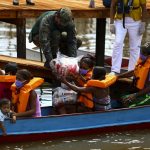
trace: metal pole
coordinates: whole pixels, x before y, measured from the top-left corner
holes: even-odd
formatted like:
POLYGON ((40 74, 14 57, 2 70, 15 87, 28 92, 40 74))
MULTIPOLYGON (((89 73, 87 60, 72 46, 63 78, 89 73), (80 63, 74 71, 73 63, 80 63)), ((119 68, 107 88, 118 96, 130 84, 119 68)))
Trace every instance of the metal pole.
POLYGON ((96 23, 96 65, 100 66, 104 66, 105 52, 105 41, 106 25, 106 18, 97 18, 96 23))

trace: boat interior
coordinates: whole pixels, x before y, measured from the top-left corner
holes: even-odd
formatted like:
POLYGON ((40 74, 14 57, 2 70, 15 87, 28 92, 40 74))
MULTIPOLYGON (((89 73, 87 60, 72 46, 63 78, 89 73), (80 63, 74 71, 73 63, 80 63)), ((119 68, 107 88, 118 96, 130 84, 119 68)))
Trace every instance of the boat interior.
MULTIPOLYGON (((57 88, 51 84, 47 83, 49 84, 46 83, 46 86, 49 85, 47 89, 46 89, 47 91, 38 92, 42 89, 41 88, 39 88, 37 89, 36 90, 37 93, 41 93, 40 96, 41 112, 42 116, 55 115, 60 115, 60 113, 53 107, 52 102, 52 97, 53 89, 57 88)), ((116 94, 118 90, 118 89, 123 92, 124 92, 124 88, 128 88, 126 87, 129 86, 124 84, 124 87, 123 87, 119 85, 112 85, 110 88, 111 104, 112 108, 110 109, 118 109, 125 108, 122 103, 120 98, 120 94, 116 94)), ((93 110, 86 107, 81 103, 78 103, 74 104, 65 104, 66 113, 69 114, 77 113, 81 113, 94 112, 93 110)), ((42 88, 43 89, 44 89, 43 87, 42 88)), ((45 83, 44 84, 45 86, 45 83)))

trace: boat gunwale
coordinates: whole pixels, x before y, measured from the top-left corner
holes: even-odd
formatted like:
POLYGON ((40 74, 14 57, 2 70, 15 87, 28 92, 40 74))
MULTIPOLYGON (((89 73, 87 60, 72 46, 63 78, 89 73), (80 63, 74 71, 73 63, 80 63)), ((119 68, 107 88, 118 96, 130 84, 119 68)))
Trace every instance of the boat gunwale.
MULTIPOLYGON (((95 111, 91 112, 77 113, 66 114, 54 115, 50 115, 38 117, 22 117, 16 119, 18 120, 22 120, 31 119, 35 119, 50 118, 60 117, 69 116, 67 117, 72 116, 76 116, 90 114, 97 114, 108 113, 123 111, 129 110, 142 108, 149 107, 150 107, 150 105, 146 105, 142 106, 139 106, 131 108, 126 108, 112 109, 105 111, 95 111)), ((50 107, 52 107, 51 105, 50 107)))

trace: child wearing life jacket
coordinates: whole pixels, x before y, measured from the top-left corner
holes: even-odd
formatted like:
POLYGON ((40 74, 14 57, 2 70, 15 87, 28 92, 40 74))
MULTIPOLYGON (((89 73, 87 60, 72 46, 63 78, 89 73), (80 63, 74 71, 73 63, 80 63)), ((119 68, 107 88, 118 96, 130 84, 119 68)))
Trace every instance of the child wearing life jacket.
POLYGON ((134 70, 118 75, 118 81, 122 79, 120 78, 128 78, 133 77, 133 79, 130 83, 130 86, 124 91, 126 91, 130 94, 123 96, 123 103, 128 106, 130 107, 134 107, 137 106, 150 104, 150 42, 148 42, 141 46, 141 53, 138 61, 136 66, 134 70), (132 91, 129 89, 133 89, 132 91))
MULTIPOLYGON (((107 110, 111 108, 110 103, 109 88, 108 86, 104 87, 103 86, 103 82, 106 78, 106 72, 105 68, 97 66, 93 68, 93 72, 92 79, 88 81, 93 81, 97 84, 88 85, 83 87, 79 87, 70 83, 64 78, 63 77, 62 82, 66 84, 68 87, 77 92, 90 94, 93 96, 89 98, 87 98, 87 102, 88 101, 92 103, 88 106, 88 104, 87 107, 89 107, 95 110, 95 111, 100 110, 98 111, 103 111, 107 110)), ((82 102, 86 105, 87 103, 82 102)))
POLYGON ((79 62, 79 72, 78 74, 74 74, 72 75, 74 79, 74 81, 76 84, 76 85, 80 86, 84 86, 84 85, 87 81, 91 79, 92 75, 93 68, 95 64, 95 57, 92 57, 94 56, 88 54, 87 56, 82 57, 80 61, 79 62))
POLYGON ((10 100, 6 99, 1 99, 0 102, 0 127, 2 131, 3 136, 6 136, 7 135, 5 127, 3 123, 6 118, 11 118, 12 119, 12 123, 15 123, 16 119, 16 117, 14 113, 12 113, 12 111, 10 109, 10 100))
MULTIPOLYGON (((65 114, 71 111, 68 109, 72 107, 71 106, 70 104, 76 104, 77 100, 77 92, 76 92, 72 90, 63 83, 61 83, 61 86, 53 90, 53 100, 52 98, 53 105, 58 113, 61 114, 65 114), (69 104, 69 107, 66 109, 67 104, 69 104)), ((88 55, 83 57, 82 57, 79 63, 79 73, 76 74, 74 73, 69 72, 69 73, 66 78, 72 83, 74 83, 80 86, 84 86, 84 85, 92 76, 92 72, 95 61, 94 63, 94 57, 90 55, 88 55)), ((73 112, 75 111, 73 108, 71 112, 73 112)), ((81 95, 80 97, 82 97, 81 95)))
POLYGON ((45 81, 41 78, 33 78, 32 74, 27 70, 26 69, 22 69, 18 71, 17 70, 16 76, 16 80, 14 84, 13 84, 11 88, 12 92, 12 103, 14 108, 13 108, 16 113, 16 116, 19 117, 39 117, 41 116, 41 112, 40 103, 37 94, 34 89, 43 83, 45 81))

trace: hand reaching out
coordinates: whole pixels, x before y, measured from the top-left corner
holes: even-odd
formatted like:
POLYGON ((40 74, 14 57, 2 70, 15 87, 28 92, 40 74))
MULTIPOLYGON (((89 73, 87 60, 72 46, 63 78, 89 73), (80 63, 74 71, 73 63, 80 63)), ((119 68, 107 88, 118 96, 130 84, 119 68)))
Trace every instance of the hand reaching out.
POLYGON ((115 34, 115 25, 114 24, 110 24, 110 32, 113 34, 115 34))
POLYGON ((123 97, 122 99, 122 103, 126 106, 128 106, 130 102, 131 103, 136 97, 136 93, 132 94, 131 94, 123 97))
POLYGON ((16 116, 14 115, 13 114, 11 122, 14 123, 16 123, 16 116))
POLYGON ((141 22, 139 29, 139 35, 141 35, 145 32, 146 24, 145 22, 141 22))

